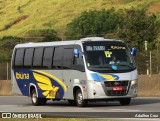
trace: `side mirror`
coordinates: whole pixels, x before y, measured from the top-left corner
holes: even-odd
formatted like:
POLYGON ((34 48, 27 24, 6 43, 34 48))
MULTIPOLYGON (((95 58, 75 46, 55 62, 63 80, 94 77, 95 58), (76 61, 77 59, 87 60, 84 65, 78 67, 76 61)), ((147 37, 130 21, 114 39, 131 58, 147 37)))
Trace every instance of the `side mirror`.
POLYGON ((79 53, 78 49, 74 49, 74 56, 78 58, 79 57, 79 53))
POLYGON ((132 48, 131 50, 131 54, 134 56, 136 56, 136 52, 137 52, 136 48, 132 48))
POLYGON ((81 51, 77 49, 74 49, 74 56, 78 58, 79 56, 82 57, 83 57, 84 53, 81 51))

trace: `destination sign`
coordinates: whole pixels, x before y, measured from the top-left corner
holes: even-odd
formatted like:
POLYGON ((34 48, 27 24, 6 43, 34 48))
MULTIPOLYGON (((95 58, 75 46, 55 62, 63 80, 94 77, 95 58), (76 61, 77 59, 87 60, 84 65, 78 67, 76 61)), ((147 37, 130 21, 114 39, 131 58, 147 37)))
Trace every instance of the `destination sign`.
POLYGON ((105 50, 105 46, 86 46, 86 51, 104 51, 105 50))
POLYGON ((111 46, 111 49, 127 49, 123 46, 111 46))

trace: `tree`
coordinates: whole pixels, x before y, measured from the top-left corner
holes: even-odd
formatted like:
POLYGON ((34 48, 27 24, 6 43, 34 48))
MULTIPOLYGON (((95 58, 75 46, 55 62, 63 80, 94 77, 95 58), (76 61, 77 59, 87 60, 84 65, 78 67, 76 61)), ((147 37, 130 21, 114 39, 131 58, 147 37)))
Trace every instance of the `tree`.
POLYGON ((144 50, 144 41, 147 41, 149 43, 150 47, 150 49, 154 49, 155 45, 155 40, 157 36, 158 32, 158 23, 154 14, 150 15, 148 15, 144 9, 142 10, 137 9, 133 8, 131 9, 126 9, 125 11, 125 15, 123 20, 123 25, 120 29, 119 27, 117 34, 119 38, 125 40, 129 45, 133 47, 134 46, 138 48, 140 50, 144 50))
POLYGON ((72 22, 67 25, 67 30, 66 34, 67 38, 71 39, 74 38, 74 39, 76 38, 78 39, 83 37, 92 36, 105 36, 107 32, 108 33, 115 33, 116 29, 120 27, 123 20, 121 19, 124 17, 121 17, 122 13, 123 12, 117 11, 116 12, 114 8, 107 10, 95 11, 97 10, 91 11, 84 11, 79 17, 75 18, 72 22))
POLYGON ((6 61, 10 62, 13 49, 16 44, 19 44, 25 42, 24 38, 13 36, 5 36, 1 38, 0 39, 0 62, 6 62, 6 61))

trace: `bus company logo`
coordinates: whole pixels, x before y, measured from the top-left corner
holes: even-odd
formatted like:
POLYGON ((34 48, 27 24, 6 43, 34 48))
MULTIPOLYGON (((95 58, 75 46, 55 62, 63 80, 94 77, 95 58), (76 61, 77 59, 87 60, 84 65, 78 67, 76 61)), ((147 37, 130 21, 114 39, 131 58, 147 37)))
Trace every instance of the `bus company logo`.
POLYGON ((121 46, 111 46, 111 49, 127 49, 125 47, 121 46))
POLYGON ((116 86, 119 86, 120 84, 120 82, 114 82, 115 87, 116 86))
POLYGON ((29 79, 29 74, 27 73, 20 73, 16 72, 16 79, 29 79))

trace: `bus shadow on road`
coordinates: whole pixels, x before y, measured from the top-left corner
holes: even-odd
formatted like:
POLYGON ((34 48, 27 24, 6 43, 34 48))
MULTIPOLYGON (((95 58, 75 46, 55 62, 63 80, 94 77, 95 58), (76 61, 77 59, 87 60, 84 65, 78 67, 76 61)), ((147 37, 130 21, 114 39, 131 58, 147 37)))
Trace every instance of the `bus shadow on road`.
MULTIPOLYGON (((108 102, 101 101, 97 101, 95 102, 88 102, 88 105, 85 107, 101 107, 116 106, 120 106, 119 102, 118 101, 110 102, 112 101, 108 102)), ((78 107, 76 105, 72 105, 70 104, 66 101, 61 101, 57 102, 59 101, 51 102, 49 100, 49 103, 48 101, 46 105, 49 106, 57 106, 61 107, 65 106, 64 107, 66 106, 69 107, 67 106, 72 107, 78 107)))
MULTIPOLYGON (((126 105, 129 106, 142 105, 155 104, 160 103, 160 98, 138 98, 136 99, 137 98, 131 100, 133 101, 131 101, 130 105, 126 105)), ((121 106, 119 102, 120 101, 97 101, 95 102, 88 102, 87 108, 88 107, 104 107, 117 106, 121 106)), ((66 101, 53 101, 55 102, 48 101, 46 105, 49 106, 62 106, 66 107, 64 106, 76 107, 75 105, 71 105, 66 101)))

